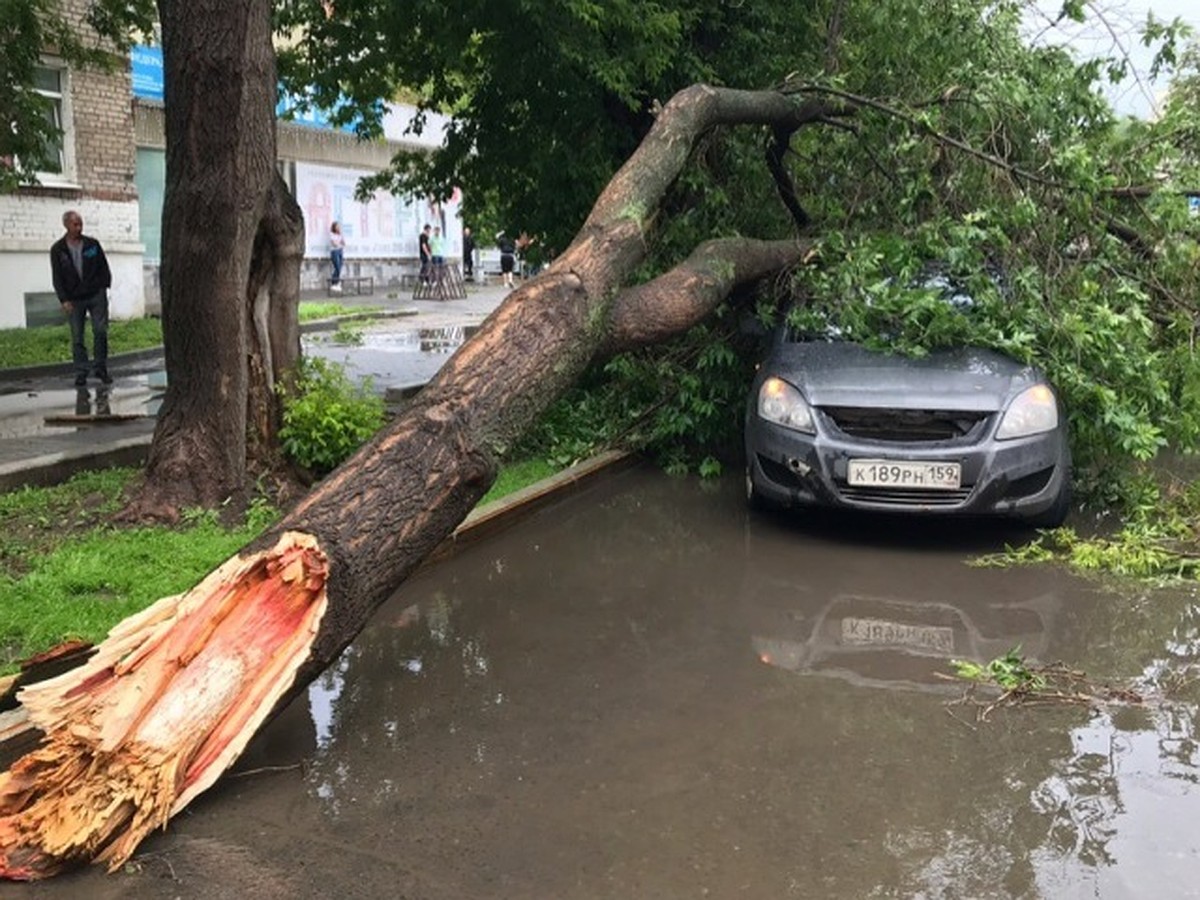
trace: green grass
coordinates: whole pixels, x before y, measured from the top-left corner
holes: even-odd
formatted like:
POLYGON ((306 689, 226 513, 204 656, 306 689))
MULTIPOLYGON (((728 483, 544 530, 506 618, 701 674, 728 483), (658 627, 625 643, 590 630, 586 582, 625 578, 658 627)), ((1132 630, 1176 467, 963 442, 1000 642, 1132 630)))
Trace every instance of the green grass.
POLYGON ((337 317, 345 315, 352 315, 376 313, 382 310, 378 307, 352 307, 333 302, 307 302, 300 302, 299 311, 299 321, 306 322, 337 317))
MULTIPOLYGON (((8 368, 56 363, 70 363, 71 357, 69 326, 65 324, 32 328, 0 329, 0 368, 8 368)), ((109 327, 109 353, 116 354, 160 346, 162 342, 161 323, 158 319, 144 318, 129 320, 112 320, 109 327)), ((91 334, 89 326, 86 338, 91 347, 91 334)))
MULTIPOLYGON (((71 359, 69 326, 64 322, 59 325, 41 327, 0 329, 0 368, 11 368, 58 363, 69 363, 71 359)), ((162 345, 161 321, 157 317, 125 320, 111 320, 109 328, 109 353, 114 354, 154 348, 162 345)), ((299 321, 306 322, 346 315, 379 311, 373 308, 352 307, 330 302, 301 302, 299 308, 299 321)), ((87 343, 91 346, 90 325, 87 330, 87 343)))
MULTIPOLYGON (((123 492, 138 472, 133 468, 80 473, 64 484, 46 488, 25 487, 0 496, 0 674, 14 671, 18 662, 70 638, 99 642, 115 624, 159 599, 188 589, 262 531, 274 520, 274 511, 265 506, 254 506, 245 522, 234 528, 223 527, 212 512, 193 512, 180 526, 123 528, 109 524, 109 519, 122 505, 123 492)), ((534 461, 506 466, 482 502, 493 500, 540 480, 556 470, 549 463, 534 461)))
POLYGON ((541 459, 535 459, 503 466, 494 484, 481 500, 480 505, 493 501, 550 476, 560 469, 541 459))

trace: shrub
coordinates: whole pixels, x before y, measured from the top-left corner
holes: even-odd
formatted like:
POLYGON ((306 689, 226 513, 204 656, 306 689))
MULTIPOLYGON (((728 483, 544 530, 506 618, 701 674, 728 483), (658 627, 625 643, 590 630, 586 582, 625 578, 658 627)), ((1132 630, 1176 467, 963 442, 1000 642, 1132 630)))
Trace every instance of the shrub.
POLYGON ((284 452, 296 463, 318 474, 326 474, 346 459, 377 431, 384 421, 383 399, 374 393, 370 379, 354 384, 341 366, 318 357, 306 357, 302 359, 294 393, 283 393, 283 426, 279 434, 284 452))

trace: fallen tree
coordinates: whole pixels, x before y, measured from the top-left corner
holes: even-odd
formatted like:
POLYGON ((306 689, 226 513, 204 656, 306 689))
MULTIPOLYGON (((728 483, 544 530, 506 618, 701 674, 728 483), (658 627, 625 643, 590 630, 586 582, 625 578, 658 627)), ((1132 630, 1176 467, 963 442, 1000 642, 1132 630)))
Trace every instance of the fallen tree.
POLYGON ((118 627, 84 666, 22 692, 22 707, 0 715, 0 736, 41 731, 40 743, 0 775, 0 875, 13 879, 40 879, 81 861, 120 867, 150 830, 163 825, 234 761, 263 722, 329 665, 365 625, 373 612, 469 513, 494 480, 502 451, 601 354, 665 339, 704 317, 736 289, 799 263, 807 252, 805 241, 716 240, 703 244, 675 269, 644 285, 622 289, 644 258, 657 207, 703 135, 718 126, 769 126, 780 140, 807 123, 827 122, 839 112, 827 101, 779 91, 740 91, 701 86, 684 89, 665 106, 645 140, 604 190, 571 246, 542 275, 511 294, 394 423, 318 486, 282 522, 181 597, 166 598, 118 627))

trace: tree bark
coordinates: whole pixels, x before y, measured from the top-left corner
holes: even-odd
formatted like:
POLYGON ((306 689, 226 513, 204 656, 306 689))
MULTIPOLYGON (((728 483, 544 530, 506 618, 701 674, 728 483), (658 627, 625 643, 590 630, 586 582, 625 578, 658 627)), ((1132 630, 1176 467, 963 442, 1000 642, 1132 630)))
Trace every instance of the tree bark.
POLYGON ((164 345, 169 383, 159 414, 143 483, 124 517, 174 520, 184 505, 216 506, 245 489, 250 355, 257 348, 249 326, 249 286, 253 257, 274 178, 276 81, 270 0, 249 0, 234 4, 212 0, 159 0, 159 17, 163 27, 167 169, 162 225, 162 291, 164 345))
MULTIPOLYGON (((326 668, 363 627, 374 611, 464 519, 493 482, 501 454, 599 354, 665 337, 697 320, 733 289, 803 260, 802 242, 723 241, 704 245, 675 271, 645 286, 622 292, 621 287, 646 256, 648 228, 665 192, 683 168, 699 136, 714 126, 744 124, 795 127, 820 115, 819 106, 774 92, 748 92, 694 85, 668 102, 641 146, 609 183, 574 242, 543 274, 514 292, 454 355, 399 419, 315 488, 280 524, 222 567, 228 578, 205 581, 180 604, 212 619, 172 623, 172 605, 148 619, 171 636, 184 629, 198 637, 186 645, 220 672, 236 671, 242 680, 226 688, 230 710, 242 710, 245 696, 270 696, 276 710, 326 668), (288 615, 316 633, 281 630, 272 638, 300 663, 275 678, 266 692, 262 675, 242 661, 238 644, 210 651, 232 589, 242 598, 235 607, 244 620, 260 605, 263 618, 276 622, 284 600, 303 594, 305 609, 321 607, 322 614, 288 615)), ((104 721, 106 705, 121 697, 140 712, 129 720, 160 719, 159 704, 185 703, 190 658, 108 663, 108 639, 85 670, 60 677, 29 714, 51 748, 28 755, 0 777, 0 876, 35 878, 91 856, 91 844, 65 843, 46 831, 31 772, 66 797, 94 795, 94 781, 128 785, 136 823, 164 823, 203 778, 183 774, 173 793, 158 779, 152 797, 130 769, 138 764, 138 740, 97 751, 77 746, 82 721, 104 721), (55 695, 73 698, 67 714, 56 715, 55 695), (92 706, 81 705, 100 683, 106 695, 92 706), (137 694, 147 680, 157 686, 152 698, 137 694), (159 671, 176 666, 179 688, 159 671), (75 763, 81 752, 91 761, 85 772, 75 763)), ((246 719, 237 730, 214 718, 210 735, 188 733, 206 748, 205 757, 231 763, 262 719, 246 719)), ((89 822, 86 831, 120 843, 121 853, 107 853, 101 861, 117 867, 144 832, 102 829, 89 822)), ((185 386, 197 379, 210 400, 212 385, 192 372, 185 386)), ((123 628, 119 639, 132 642, 139 629, 123 628)), ((171 771, 191 772, 183 760, 175 759, 171 771)), ((228 234, 219 242, 233 252, 228 234)), ((228 274, 231 285, 244 271, 228 274)))
POLYGON ((278 432, 282 422, 282 406, 278 388, 292 389, 301 353, 299 318, 299 277, 305 247, 303 214, 282 178, 276 173, 269 188, 264 213, 254 245, 246 306, 249 346, 248 361, 249 369, 247 447, 247 463, 251 470, 260 474, 278 473, 286 468, 278 443, 278 432))

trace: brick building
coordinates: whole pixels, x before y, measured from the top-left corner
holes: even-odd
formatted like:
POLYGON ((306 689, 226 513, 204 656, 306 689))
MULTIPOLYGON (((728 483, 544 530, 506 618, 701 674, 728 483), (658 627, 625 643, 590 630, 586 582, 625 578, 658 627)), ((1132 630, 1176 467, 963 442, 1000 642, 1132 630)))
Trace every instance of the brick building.
MULTIPOLYGON (((63 234, 62 213, 72 208, 81 212, 87 233, 102 242, 114 274, 109 306, 113 317, 135 317, 143 314, 142 256, 135 177, 135 152, 129 70, 121 68, 111 73, 71 71, 54 55, 45 55, 36 74, 35 87, 50 101, 64 135, 53 170, 39 173, 39 185, 0 195, 0 329, 62 320, 53 292, 48 253, 50 245, 63 234)), ((81 21, 87 0, 65 0, 64 6, 69 16, 81 21)))
MULTIPOLYGON (((52 103, 64 136, 55 170, 39 173, 39 184, 0 197, 0 329, 62 321, 52 286, 48 249, 63 233, 61 218, 66 209, 77 209, 84 219, 85 231, 103 244, 114 272, 109 311, 113 318, 132 318, 159 312, 160 231, 165 175, 165 154, 161 49, 135 46, 130 65, 111 73, 73 71, 49 54, 37 72, 37 87, 52 103)), ((446 119, 430 114, 423 136, 407 134, 416 109, 398 105, 386 113, 384 141, 361 142, 345 129, 334 128, 320 113, 308 113, 292 121, 280 121, 278 133, 279 168, 304 210, 307 232, 302 287, 317 288, 328 282, 328 226, 336 218, 346 235, 346 276, 370 275, 378 286, 400 283, 416 269, 417 236, 424 222, 441 225, 446 235, 451 259, 462 254, 458 197, 444 204, 380 193, 360 202, 353 194, 358 178, 382 169, 398 149, 428 149, 439 144, 446 119)), ((79 20, 88 0, 64 0, 67 10, 79 20)))

